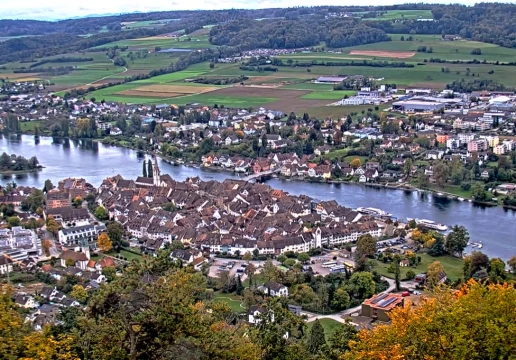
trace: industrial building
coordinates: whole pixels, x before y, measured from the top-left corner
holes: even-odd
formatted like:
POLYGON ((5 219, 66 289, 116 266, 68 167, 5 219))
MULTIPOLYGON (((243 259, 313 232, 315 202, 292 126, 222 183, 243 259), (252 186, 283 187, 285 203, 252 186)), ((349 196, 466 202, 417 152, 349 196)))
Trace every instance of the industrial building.
POLYGON ((403 101, 394 102, 392 105, 393 110, 397 110, 407 112, 430 112, 437 111, 446 109, 444 103, 436 102, 411 100, 407 100, 403 101))

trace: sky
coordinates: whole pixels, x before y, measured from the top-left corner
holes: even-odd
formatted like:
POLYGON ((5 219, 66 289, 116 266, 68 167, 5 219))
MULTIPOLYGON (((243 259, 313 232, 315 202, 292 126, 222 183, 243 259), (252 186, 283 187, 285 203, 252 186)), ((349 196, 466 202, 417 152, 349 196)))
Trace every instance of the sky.
MULTIPOLYGON (((94 15, 158 11, 185 10, 243 8, 266 8, 323 5, 339 5, 343 6, 350 5, 389 5, 417 1, 401 0, 363 0, 359 2, 338 0, 228 0, 224 1, 216 0, 192 0, 188 1, 180 0, 100 0, 77 1, 63 0, 24 0, 19 3, 9 0, 0 0, 0 19, 20 19, 53 20, 94 15)), ((428 0, 433 3, 460 3, 471 5, 481 0, 456 0, 452 1, 438 0, 428 0)), ((498 2, 489 0, 482 0, 482 2, 498 2)))

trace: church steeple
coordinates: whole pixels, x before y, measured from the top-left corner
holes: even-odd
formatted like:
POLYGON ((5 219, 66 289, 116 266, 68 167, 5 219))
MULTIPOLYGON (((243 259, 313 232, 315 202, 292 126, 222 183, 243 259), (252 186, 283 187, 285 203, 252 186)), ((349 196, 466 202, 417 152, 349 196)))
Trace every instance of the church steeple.
POLYGON ((157 162, 157 158, 156 155, 154 159, 153 172, 153 182, 154 186, 160 186, 160 180, 161 176, 160 175, 160 170, 157 162))

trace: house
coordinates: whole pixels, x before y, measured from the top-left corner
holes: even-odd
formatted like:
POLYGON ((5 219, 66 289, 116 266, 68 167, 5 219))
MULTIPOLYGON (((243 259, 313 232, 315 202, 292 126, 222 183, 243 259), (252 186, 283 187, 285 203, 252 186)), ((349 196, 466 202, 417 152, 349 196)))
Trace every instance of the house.
POLYGON ((366 182, 371 181, 375 179, 379 176, 378 171, 375 169, 369 169, 365 171, 364 174, 360 175, 359 180, 359 182, 366 182))
POLYGON ((226 146, 238 144, 240 141, 240 140, 237 136, 233 135, 231 135, 227 137, 226 136, 225 143, 226 146))
POLYGON ((248 315, 248 322, 251 324, 256 324, 260 321, 260 317, 268 311, 262 306, 260 305, 253 305, 249 308, 248 315))
POLYGON ((29 309, 37 308, 39 305, 34 299, 33 297, 26 294, 18 294, 15 299, 15 302, 18 306, 29 309))
POLYGON ((98 235, 106 230, 106 226, 102 224, 103 225, 92 225, 88 224, 88 225, 77 226, 66 228, 59 230, 58 237, 60 243, 69 245, 72 244, 80 244, 84 242, 93 242, 97 240, 98 235))
POLYGON ((481 178, 486 179, 490 178, 489 177, 489 172, 486 170, 484 170, 481 174, 481 178))
POLYGON ((59 258, 61 261, 61 266, 65 268, 68 267, 67 263, 80 269, 86 271, 89 260, 89 256, 83 252, 77 252, 70 250, 66 250, 60 254, 59 258))
POLYGON ((52 191, 46 194, 46 208, 49 209, 53 209, 63 207, 69 207, 70 205, 70 201, 69 194, 68 194, 63 191, 52 191))
POLYGON ((0 274, 2 274, 3 275, 13 271, 13 261, 7 257, 5 256, 0 256, 0 274))
POLYGON ((117 127, 112 127, 110 130, 110 135, 116 136, 121 135, 122 135, 122 130, 117 127))
POLYGON ((288 289, 286 286, 279 283, 273 281, 269 281, 269 282, 265 284, 261 287, 260 288, 264 293, 274 297, 287 296, 288 296, 288 289))
POLYGON ((201 256, 193 253, 187 250, 177 249, 171 253, 170 257, 175 260, 179 260, 183 262, 185 264, 190 264, 197 258, 201 256))
POLYGON ((389 315, 390 311, 397 307, 403 307, 404 303, 404 299, 401 294, 385 293, 375 294, 372 298, 366 300, 362 303, 361 310, 361 315, 367 317, 383 322, 390 322, 390 317, 389 315))
POLYGON ((83 208, 79 208, 77 209, 70 206, 64 207, 52 208, 44 210, 44 216, 46 220, 49 216, 53 216, 56 221, 60 221, 63 223, 75 224, 76 226, 83 225, 89 223, 90 215, 87 209, 83 208))
POLYGON ((404 259, 400 261, 399 264, 402 267, 407 267, 411 264, 410 263, 408 259, 404 259))
POLYGON ((428 150, 426 154, 426 159, 433 160, 438 160, 442 158, 444 154, 444 152, 443 151, 433 150, 428 150))
POLYGON ((270 165, 268 161, 266 160, 258 160, 254 162, 253 167, 253 172, 256 174, 270 170, 270 165))
POLYGON ((205 263, 208 263, 208 259, 205 258, 201 256, 193 260, 191 264, 193 264, 192 265, 196 271, 200 271, 205 263))
POLYGON ((324 154, 328 154, 330 152, 331 148, 329 145, 324 145, 316 148, 314 152, 315 155, 320 156, 324 154))

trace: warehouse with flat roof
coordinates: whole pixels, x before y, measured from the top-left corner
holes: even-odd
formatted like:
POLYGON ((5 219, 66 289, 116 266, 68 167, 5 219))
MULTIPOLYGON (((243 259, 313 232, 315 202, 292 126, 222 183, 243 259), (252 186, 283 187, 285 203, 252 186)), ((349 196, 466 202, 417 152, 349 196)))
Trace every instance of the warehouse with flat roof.
POLYGON ((392 105, 393 110, 397 110, 407 112, 429 112, 438 111, 445 108, 445 104, 440 102, 430 101, 403 100, 405 101, 401 101, 395 102, 392 105))

